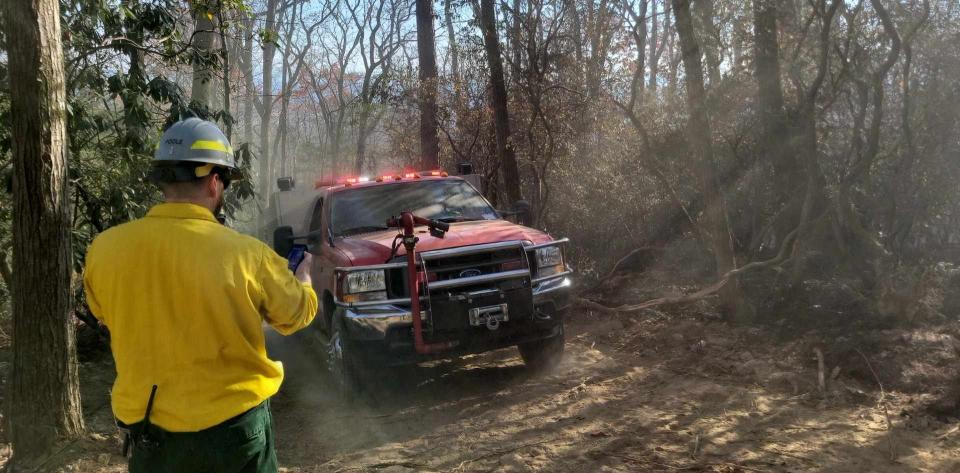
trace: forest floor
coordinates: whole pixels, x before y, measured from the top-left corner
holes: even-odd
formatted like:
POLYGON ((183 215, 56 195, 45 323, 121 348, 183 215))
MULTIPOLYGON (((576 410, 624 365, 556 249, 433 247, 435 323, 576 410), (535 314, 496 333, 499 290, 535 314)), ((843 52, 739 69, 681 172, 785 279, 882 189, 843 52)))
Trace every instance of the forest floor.
MULTIPOLYGON (((411 380, 365 401, 346 405, 331 395, 323 366, 290 345, 271 340, 273 353, 285 361, 287 380, 273 402, 280 471, 295 472, 615 472, 678 471, 723 472, 915 472, 960 473, 960 423, 949 391, 960 370, 960 323, 952 320, 932 328, 860 330, 855 336, 846 331, 773 325, 735 326, 717 320, 706 301, 665 312, 650 310, 633 314, 574 313, 568 320, 566 356, 556 372, 535 375, 524 368, 515 350, 504 350, 420 368, 411 380)), ((109 355, 83 359, 81 370, 83 401, 89 435, 60 447, 37 471, 126 472, 109 407, 108 390, 114 374, 109 355)), ((0 370, 6 380, 10 349, 0 350, 0 370)), ((4 463, 10 447, 0 445, 0 464, 4 463)))

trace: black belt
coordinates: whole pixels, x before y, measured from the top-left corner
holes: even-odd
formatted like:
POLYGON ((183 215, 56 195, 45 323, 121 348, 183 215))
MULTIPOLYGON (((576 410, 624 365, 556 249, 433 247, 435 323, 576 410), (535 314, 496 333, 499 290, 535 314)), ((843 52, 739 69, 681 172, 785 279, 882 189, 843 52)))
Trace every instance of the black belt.
POLYGON ((149 453, 159 448, 171 435, 194 434, 201 434, 210 430, 239 421, 246 416, 255 415, 256 411, 263 409, 269 409, 269 399, 262 402, 256 406, 221 423, 198 432, 169 432, 149 422, 149 414, 152 409, 152 401, 155 394, 156 387, 154 387, 147 407, 147 412, 143 421, 132 424, 127 424, 115 419, 118 428, 124 436, 123 449, 124 458, 129 456, 131 447, 136 448, 145 453, 149 453))

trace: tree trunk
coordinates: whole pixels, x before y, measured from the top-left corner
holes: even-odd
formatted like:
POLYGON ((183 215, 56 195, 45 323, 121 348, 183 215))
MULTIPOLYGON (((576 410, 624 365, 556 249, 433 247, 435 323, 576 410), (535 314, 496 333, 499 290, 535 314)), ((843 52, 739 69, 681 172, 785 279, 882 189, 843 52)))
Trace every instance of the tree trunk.
MULTIPOLYGON (((667 78, 668 95, 672 97, 676 95, 678 75, 678 69, 679 61, 677 60, 675 46, 675 35, 673 31, 665 32, 666 38, 667 68, 668 66, 667 78)), ((668 2, 665 6, 665 15, 669 21, 672 11, 672 4, 668 2)))
POLYGON ((646 69, 646 58, 645 51, 648 40, 648 33, 646 20, 648 4, 647 0, 643 0, 639 2, 638 11, 633 11, 631 6, 630 14, 634 20, 631 31, 637 50, 637 54, 633 79, 631 82, 631 100, 636 100, 636 98, 644 93, 644 89, 645 83, 643 79, 643 75, 646 69))
POLYGON ((212 16, 213 12, 209 12, 202 4, 197 6, 193 13, 194 19, 194 35, 192 39, 192 45, 203 54, 203 60, 194 62, 192 80, 191 101, 201 105, 208 109, 212 108, 214 68, 210 64, 210 60, 214 53, 216 34, 212 16))
MULTIPOLYGON (((262 52, 262 91, 261 96, 262 106, 260 112, 260 151, 258 171, 259 177, 258 193, 261 199, 261 209, 266 209, 271 188, 271 164, 270 141, 270 129, 273 111, 273 67, 276 48, 276 16, 279 0, 267 0, 266 17, 264 26, 267 38, 263 43, 262 52)), ((259 227, 262 232, 267 232, 266 215, 261 211, 259 227)))
POLYGON ((719 84, 721 77, 720 69, 721 57, 721 40, 714 20, 715 14, 715 9, 713 0, 696 0, 694 6, 697 10, 698 16, 701 24, 704 41, 703 54, 706 60, 710 87, 714 87, 719 84))
POLYGON ((222 60, 223 111, 230 115, 223 118, 224 126, 224 132, 228 140, 232 140, 233 126, 234 116, 231 107, 231 88, 230 75, 231 71, 230 52, 226 35, 224 16, 225 13, 222 0, 218 0, 217 16, 220 44, 220 53, 222 60))
POLYGON ((522 199, 522 195, 518 163, 516 159, 511 141, 511 133, 507 103, 507 96, 503 72, 502 60, 496 26, 495 6, 493 0, 480 0, 480 25, 482 30, 490 75, 492 108, 494 112, 494 119, 497 153, 500 168, 502 172, 506 192, 511 204, 522 199))
POLYGON ((374 69, 368 64, 364 76, 359 96, 359 109, 357 119, 357 142, 355 166, 355 174, 359 176, 363 173, 363 168, 365 164, 367 144, 367 138, 371 127, 368 123, 370 119, 370 114, 372 106, 372 84, 374 69))
POLYGON ((657 16, 658 11, 657 8, 658 4, 657 0, 652 0, 651 5, 649 44, 649 81, 648 86, 651 92, 655 93, 657 89, 657 78, 659 66, 659 59, 662 49, 658 35, 658 24, 659 20, 657 16))
POLYGON ((565 8, 569 13, 571 21, 571 26, 573 38, 575 59, 573 66, 576 76, 576 82, 579 86, 585 83, 583 63, 585 55, 584 50, 585 47, 583 35, 582 20, 578 5, 576 0, 564 0, 565 8))
POLYGON ((293 23, 297 15, 297 7, 295 4, 290 11, 287 20, 291 23, 287 26, 281 62, 281 71, 280 108, 277 132, 279 135, 279 155, 280 163, 278 176, 289 176, 287 167, 288 159, 288 117, 290 89, 292 88, 291 71, 292 66, 290 62, 291 50, 293 42, 293 31, 294 27, 293 23))
MULTIPOLYGON (((772 165, 775 188, 779 194, 775 197, 781 206, 791 196, 796 195, 796 188, 804 182, 798 174, 801 169, 789 147, 788 133, 782 88, 777 27, 777 2, 773 0, 754 0, 754 58, 755 73, 758 85, 758 119, 761 129, 759 156, 768 156, 772 165)), ((794 225, 794 218, 783 219, 790 225, 794 225)), ((781 231, 777 238, 787 235, 781 231)))
POLYGON ((454 94, 454 110, 457 111, 462 100, 461 95, 462 80, 460 71, 459 60, 459 47, 457 42, 452 18, 453 12, 451 4, 451 0, 444 0, 444 14, 448 40, 448 45, 450 54, 452 87, 454 94))
POLYGON ((12 290, 13 328, 13 361, 10 373, 7 422, 17 462, 28 463, 39 456, 57 440, 81 435, 83 429, 73 323, 71 317, 71 280, 72 266, 70 205, 67 176, 66 100, 59 7, 56 0, 4 0, 3 4, 9 66, 13 171, 13 271, 15 278, 12 290))
MULTIPOLYGON (((667 68, 670 69, 670 64, 673 60, 673 22, 671 18, 673 15, 673 10, 669 0, 664 0, 663 5, 663 20, 661 23, 662 30, 660 33, 660 44, 657 48, 657 73, 659 74, 660 70, 660 66, 665 51, 667 54, 667 68)), ((652 89, 655 90, 660 86, 659 80, 653 84, 652 89)), ((651 76, 653 75, 651 69, 651 76)))
POLYGON ((369 109, 371 105, 362 103, 358 118, 357 131, 357 147, 354 173, 359 176, 359 175, 363 174, 363 168, 365 164, 367 139, 367 134, 369 115, 369 109))
MULTIPOLYGON (((713 251, 718 275, 722 276, 736 267, 726 215, 718 181, 712 146, 711 126, 706 107, 706 97, 700 49, 695 36, 690 10, 690 0, 672 0, 676 23, 682 54, 686 83, 686 100, 689 113, 688 136, 693 153, 698 162, 696 166, 699 182, 706 204, 704 215, 710 245, 713 251)), ((721 312, 728 318, 735 316, 738 300, 735 281, 730 281, 720 292, 721 312)))
POLYGON ((904 59, 901 71, 901 113, 900 120, 902 132, 902 149, 895 165, 894 182, 889 186, 891 197, 891 208, 887 226, 890 237, 890 246, 898 256, 902 256, 905 244, 917 218, 917 208, 914 187, 914 168, 919 152, 915 142, 911 122, 912 112, 911 85, 912 80, 913 42, 914 35, 926 24, 930 14, 930 0, 924 0, 923 4, 924 12, 922 17, 908 30, 901 40, 904 59))
POLYGON ((515 82, 518 81, 521 74, 521 65, 523 49, 521 45, 521 9, 522 5, 520 0, 513 0, 512 11, 513 20, 511 25, 511 29, 507 43, 509 48, 508 51, 512 52, 511 67, 511 80, 515 82))
POLYGON ((437 70, 435 50, 435 35, 433 21, 433 9, 432 0, 416 0, 417 43, 418 47, 420 91, 420 109, 421 113, 420 130, 421 169, 439 169, 439 145, 437 107, 437 70))
POLYGON ((253 18, 248 18, 245 22, 244 36, 241 50, 242 50, 240 63, 243 70, 244 81, 246 93, 246 100, 244 100, 244 139, 247 144, 251 143, 254 139, 253 135, 254 93, 255 88, 253 79, 252 62, 252 56, 254 28, 254 23, 253 18))
POLYGON ((590 54, 587 59, 586 80, 587 99, 589 103, 595 104, 600 95, 601 84, 605 69, 608 48, 614 35, 607 29, 611 13, 610 5, 607 0, 600 0, 599 4, 592 13, 592 21, 589 22, 588 27, 590 54))

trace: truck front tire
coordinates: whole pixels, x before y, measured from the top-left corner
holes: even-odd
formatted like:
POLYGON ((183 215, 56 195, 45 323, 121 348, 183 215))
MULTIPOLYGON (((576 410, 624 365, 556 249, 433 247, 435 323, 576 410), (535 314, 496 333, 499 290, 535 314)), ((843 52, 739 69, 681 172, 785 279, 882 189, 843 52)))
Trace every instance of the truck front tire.
POLYGON ((327 348, 327 365, 333 381, 341 398, 348 399, 354 398, 360 391, 364 366, 363 361, 351 343, 343 337, 343 326, 342 319, 339 314, 334 313, 331 320, 330 336, 327 348))
POLYGON ((518 348, 522 359, 527 367, 536 371, 547 371, 553 369, 558 365, 562 358, 564 350, 565 340, 563 327, 561 324, 560 329, 560 333, 552 337, 518 345, 518 348))

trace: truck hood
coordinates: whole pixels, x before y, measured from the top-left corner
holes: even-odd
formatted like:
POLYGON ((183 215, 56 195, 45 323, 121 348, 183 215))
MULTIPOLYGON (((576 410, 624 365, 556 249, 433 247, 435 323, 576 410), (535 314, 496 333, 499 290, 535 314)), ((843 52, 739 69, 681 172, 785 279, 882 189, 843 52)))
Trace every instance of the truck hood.
MULTIPOLYGON (((553 241, 549 235, 540 231, 503 220, 482 220, 468 222, 452 223, 444 238, 437 238, 430 235, 426 227, 416 227, 416 233, 419 239, 416 249, 418 252, 480 244, 515 240, 528 241, 535 244, 553 241)), ((353 266, 380 264, 385 263, 390 256, 391 245, 398 233, 396 229, 367 233, 335 240, 334 244, 351 262, 353 266)), ((406 253, 402 245, 396 254, 401 255, 406 253)))

